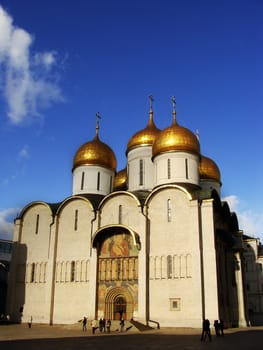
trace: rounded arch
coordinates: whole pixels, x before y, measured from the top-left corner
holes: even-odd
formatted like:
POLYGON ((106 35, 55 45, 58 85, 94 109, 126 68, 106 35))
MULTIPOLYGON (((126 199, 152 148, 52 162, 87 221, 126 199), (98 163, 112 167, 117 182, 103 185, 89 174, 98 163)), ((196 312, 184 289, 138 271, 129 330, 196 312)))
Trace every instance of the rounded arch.
POLYGON ((123 231, 131 235, 134 246, 136 246, 140 251, 140 245, 141 247, 139 235, 134 231, 127 226, 119 224, 114 224, 116 225, 107 225, 100 228, 96 231, 92 237, 92 245, 94 248, 98 245, 97 244, 102 237, 106 235, 109 235, 115 233, 123 233, 123 231))
POLYGON ((94 210, 94 208, 92 204, 89 199, 82 196, 75 195, 77 196, 72 196, 67 198, 62 202, 60 204, 58 208, 57 207, 56 215, 60 216, 59 215, 63 209, 67 204, 68 203, 74 201, 78 199, 83 201, 87 203, 91 210, 94 210))
POLYGON ((19 218, 22 218, 29 209, 37 205, 42 205, 46 207, 50 212, 50 215, 54 215, 54 211, 52 207, 53 206, 43 201, 35 201, 33 202, 32 202, 25 206, 20 213, 19 218))
POLYGON ((239 231, 239 225, 237 216, 235 212, 231 212, 230 217, 230 226, 232 231, 235 232, 239 231))
POLYGON ((136 195, 130 192, 126 191, 116 191, 114 192, 113 192, 104 197, 100 203, 100 204, 98 209, 101 210, 101 209, 105 203, 106 202, 113 197, 119 196, 122 195, 129 196, 133 198, 138 206, 142 205, 141 204, 139 200, 136 196, 136 195))
POLYGON ((129 320, 133 318, 133 304, 134 306, 132 294, 127 290, 129 289, 122 287, 112 287, 107 293, 105 297, 105 318, 108 319, 121 319, 119 318, 127 319, 129 320))
POLYGON ((145 206, 147 207, 153 196, 157 193, 163 190, 163 189, 174 188, 179 190, 185 193, 188 199, 191 200, 193 199, 191 194, 183 187, 175 184, 170 184, 168 185, 163 185, 158 187, 153 190, 147 198, 145 202, 145 206))

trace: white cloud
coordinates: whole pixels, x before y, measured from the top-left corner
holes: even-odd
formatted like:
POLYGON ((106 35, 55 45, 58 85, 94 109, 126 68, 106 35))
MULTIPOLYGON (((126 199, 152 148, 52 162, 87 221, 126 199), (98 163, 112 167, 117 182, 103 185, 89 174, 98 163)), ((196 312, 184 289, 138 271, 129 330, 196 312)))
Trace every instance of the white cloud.
POLYGON ((38 66, 38 65, 42 65, 47 69, 51 68, 56 62, 56 53, 54 52, 46 52, 44 53, 39 53, 35 54, 33 60, 34 64, 38 66))
POLYGON ((13 240, 14 226, 14 220, 17 215, 20 211, 20 209, 16 208, 11 208, 7 209, 0 211, 0 238, 3 239, 13 240))
POLYGON ((30 156, 29 152, 29 148, 28 145, 24 145, 22 149, 19 151, 18 155, 19 159, 24 160, 24 159, 28 159, 30 156))
POLYGON ((35 38, 23 29, 17 27, 13 24, 13 20, 5 10, 0 5, 0 68, 3 73, 1 79, 1 85, 8 108, 7 114, 12 124, 20 124, 33 117, 40 116, 39 109, 49 107, 51 103, 63 101, 61 91, 56 81, 52 75, 52 68, 56 66, 57 60, 57 56, 55 51, 32 54, 30 50, 34 39, 35 38))
POLYGON ((244 208, 240 209, 242 201, 235 195, 231 195, 224 198, 223 199, 223 200, 228 202, 231 211, 236 213, 237 215, 239 226, 240 229, 243 230, 244 234, 257 238, 261 238, 260 239, 263 244, 263 211, 259 212, 253 212, 252 210, 242 209, 244 208))
POLYGON ((237 209, 240 202, 239 201, 238 197, 234 195, 229 195, 231 196, 228 196, 222 199, 224 201, 228 202, 230 209, 230 210, 235 212, 237 209))

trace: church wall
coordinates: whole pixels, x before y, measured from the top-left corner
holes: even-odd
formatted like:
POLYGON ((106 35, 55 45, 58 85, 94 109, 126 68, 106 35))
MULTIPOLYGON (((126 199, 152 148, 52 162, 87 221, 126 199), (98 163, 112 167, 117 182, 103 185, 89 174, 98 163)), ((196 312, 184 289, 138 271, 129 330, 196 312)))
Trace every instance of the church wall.
POLYGON ((44 204, 36 204, 29 207, 25 212, 21 220, 19 220, 19 225, 16 229, 16 239, 21 239, 14 252, 16 256, 12 258, 15 265, 13 268, 17 271, 12 276, 14 280, 15 288, 15 295, 11 296, 15 299, 11 300, 12 308, 11 315, 14 320, 19 321, 28 322, 32 316, 34 322, 48 322, 49 318, 48 301, 46 297, 47 284, 48 264, 50 249, 49 243, 50 241, 50 226, 53 221, 49 207, 44 204), (20 313, 18 311, 22 307, 24 312, 20 313))
POLYGON ((91 223, 94 216, 90 203, 85 200, 75 199, 66 203, 59 214, 58 220, 57 239, 57 249, 55 259, 55 274, 53 323, 75 323, 85 315, 92 313, 89 309, 90 299, 89 291, 91 248, 91 223))
POLYGON ((57 235, 58 239, 57 244, 57 260, 66 259, 77 259, 88 258, 90 253, 91 245, 91 222, 94 218, 93 208, 86 200, 78 199, 74 199, 65 204, 60 213, 58 219, 58 230, 57 235))
POLYGON ((176 188, 166 188, 156 193, 150 202, 148 211, 150 223, 150 296, 149 304, 150 319, 160 322, 161 325, 172 326, 176 325, 181 326, 200 327, 202 315, 201 283, 199 241, 198 212, 197 201, 190 201, 186 193, 176 188))
POLYGON ((217 270, 216 261, 215 238, 215 233, 213 209, 213 199, 203 200, 201 208, 202 228, 202 249, 203 263, 204 291, 204 295, 205 317, 213 320, 219 319, 218 294, 218 289, 217 270))
POLYGON ((36 262, 47 261, 48 257, 49 245, 50 225, 52 222, 52 218, 50 209, 46 206, 42 204, 36 204, 28 209, 25 214, 23 218, 22 231, 20 243, 27 246, 27 261, 36 262))
POLYGON ((90 301, 91 297, 89 293, 89 282, 68 282, 61 283, 57 282, 55 286, 55 294, 54 313, 53 324, 68 324, 75 323, 82 319, 86 315, 90 320, 92 313, 90 310, 90 301))
POLYGON ((127 226, 134 230, 140 234, 143 227, 142 226, 144 222, 144 218, 141 212, 138 201, 134 197, 127 195, 121 194, 116 196, 112 197, 107 201, 105 201, 101 209, 100 222, 100 227, 102 227, 111 224, 122 224, 127 226))

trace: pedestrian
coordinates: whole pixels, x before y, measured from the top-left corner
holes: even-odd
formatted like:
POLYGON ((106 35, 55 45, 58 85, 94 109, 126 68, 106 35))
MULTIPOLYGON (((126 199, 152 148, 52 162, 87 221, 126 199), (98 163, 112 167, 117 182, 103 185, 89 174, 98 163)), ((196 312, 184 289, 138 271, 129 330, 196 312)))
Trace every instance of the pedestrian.
POLYGON ((31 328, 32 326, 32 320, 33 320, 31 315, 29 322, 28 323, 28 327, 31 328))
POLYGON ((103 321, 101 317, 99 320, 99 329, 101 333, 103 330, 103 321))
POLYGON ((217 337, 220 336, 220 325, 218 320, 215 320, 214 323, 215 333, 217 337))
POLYGON ((121 318, 120 325, 120 332, 123 332, 124 331, 124 327, 125 323, 123 318, 121 318))
POLYGON ((93 319, 91 323, 92 333, 93 334, 95 334, 95 332, 97 328, 97 320, 95 319, 93 319))
POLYGON ((203 319, 203 323, 201 339, 199 340, 204 341, 205 341, 208 336, 209 340, 210 341, 212 340, 210 328, 210 321, 207 319, 203 319))
POLYGON ((220 319, 220 321, 219 326, 221 327, 219 327, 221 336, 224 336, 224 323, 223 319, 220 319))
POLYGON ((110 333, 111 324, 111 320, 109 319, 108 318, 106 325, 107 333, 110 333))
POLYGON ((84 315, 82 322, 82 330, 85 331, 87 330, 86 326, 87 324, 87 319, 84 315))
POLYGON ((103 317, 102 322, 102 324, 103 332, 107 331, 106 330, 106 321, 104 317, 103 317))

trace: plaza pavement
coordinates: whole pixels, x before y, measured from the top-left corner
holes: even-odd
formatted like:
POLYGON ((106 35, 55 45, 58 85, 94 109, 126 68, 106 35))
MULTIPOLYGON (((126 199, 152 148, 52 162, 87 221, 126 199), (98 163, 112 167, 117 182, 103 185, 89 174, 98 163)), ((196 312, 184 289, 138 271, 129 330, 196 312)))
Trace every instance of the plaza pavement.
POLYGON ((251 327, 245 328, 225 329, 225 337, 216 337, 212 328, 212 341, 200 342, 201 329, 177 328, 167 328, 153 329, 141 332, 133 327, 127 331, 120 333, 114 328, 110 334, 97 332, 93 336, 90 328, 83 332, 80 323, 75 325, 62 326, 56 325, 51 326, 35 324, 30 328, 25 324, 20 324, 0 325, 0 350, 7 350, 66 350, 105 350, 105 348, 119 350, 117 349, 134 350, 144 349, 147 350, 171 350, 177 349, 182 350, 207 349, 211 350, 215 349, 248 350, 263 350, 263 327, 251 327))

